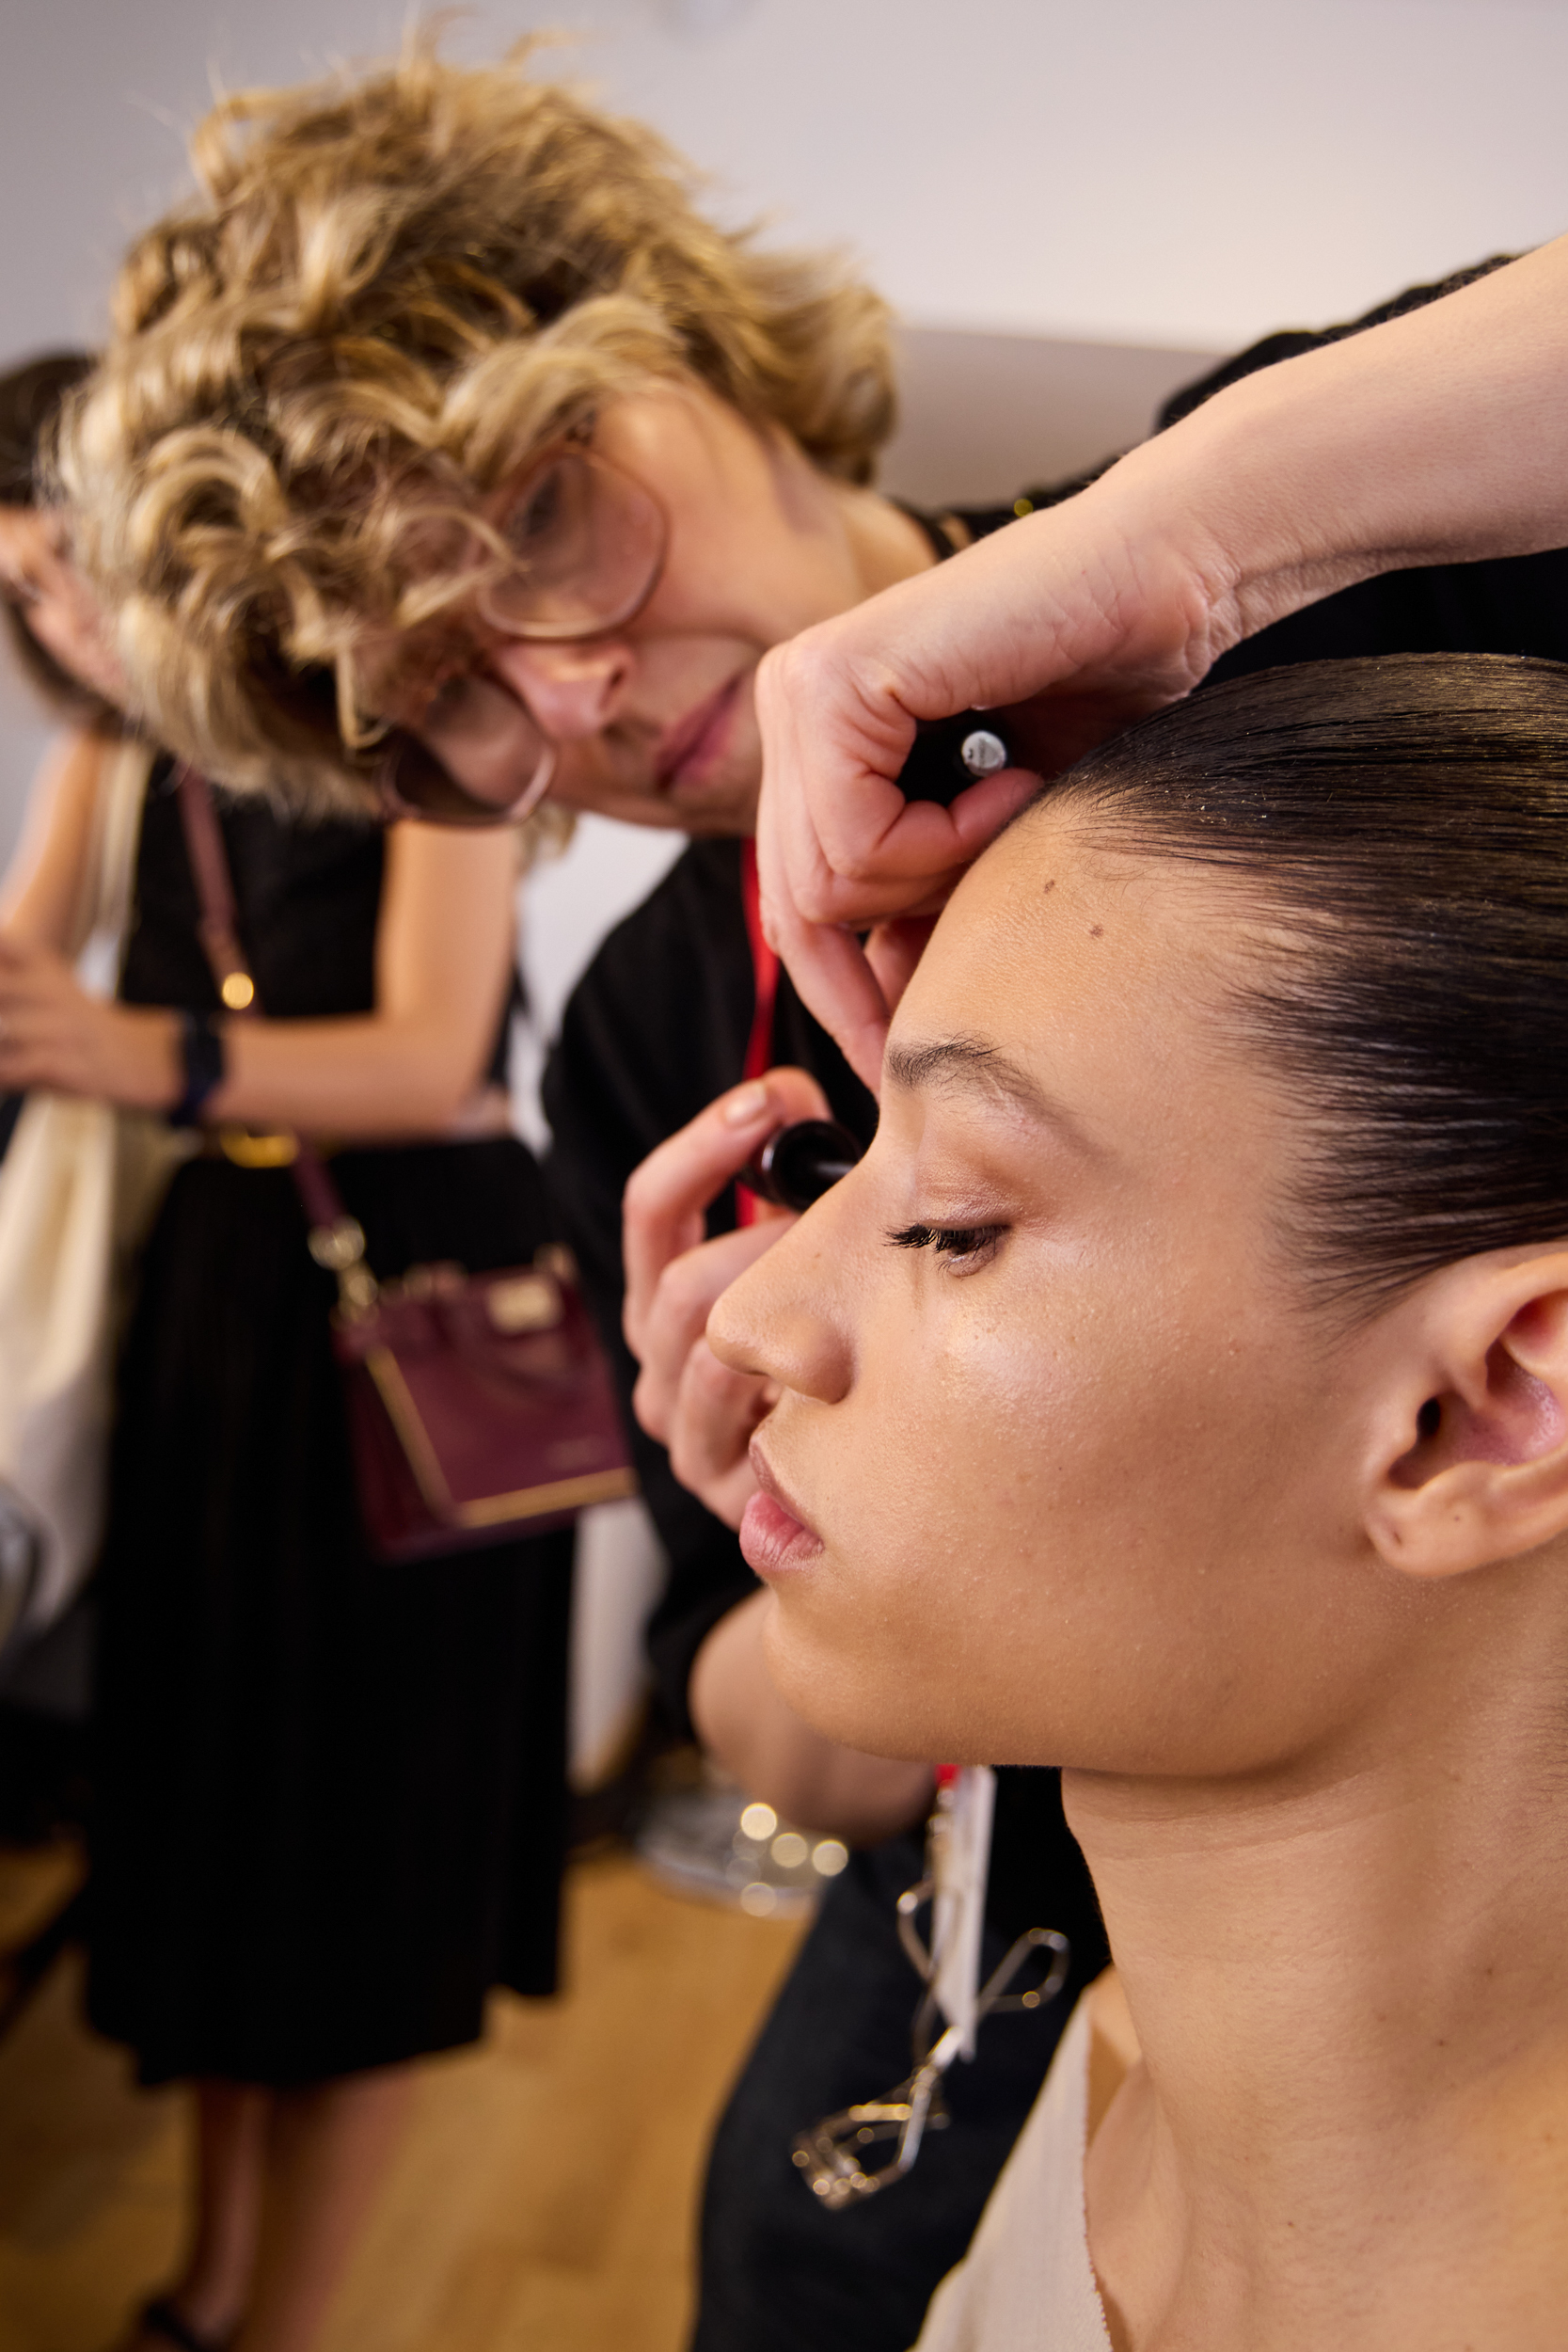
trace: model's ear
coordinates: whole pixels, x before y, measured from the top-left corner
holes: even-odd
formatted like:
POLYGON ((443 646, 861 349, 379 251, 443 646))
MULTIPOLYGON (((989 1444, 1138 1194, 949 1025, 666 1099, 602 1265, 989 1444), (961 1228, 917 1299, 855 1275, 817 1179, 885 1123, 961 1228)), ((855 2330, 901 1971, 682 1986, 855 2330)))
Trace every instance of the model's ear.
POLYGON ((1368 1532, 1386 1562, 1410 1575, 1439 1578, 1524 1553, 1568 1531, 1568 1251, 1557 1250, 1510 1262, 1498 1255, 1465 1262, 1434 1277, 1410 1303, 1409 1348, 1402 1350, 1379 1434, 1367 1517, 1368 1532))

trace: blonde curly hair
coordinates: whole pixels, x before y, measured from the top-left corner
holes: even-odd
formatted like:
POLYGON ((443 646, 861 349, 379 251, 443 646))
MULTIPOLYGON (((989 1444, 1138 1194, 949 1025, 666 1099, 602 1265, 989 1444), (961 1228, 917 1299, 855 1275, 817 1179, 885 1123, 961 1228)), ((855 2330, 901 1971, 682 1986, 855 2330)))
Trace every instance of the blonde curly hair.
POLYGON ((824 471, 861 484, 895 421, 887 309, 832 258, 771 251, 698 212, 691 171, 654 135, 529 72, 526 44, 498 67, 460 69, 420 44, 367 78, 229 97, 198 127, 192 153, 202 193, 136 240, 117 281, 112 341, 61 434, 60 488, 75 511, 79 554, 118 617, 121 649, 152 732, 236 787, 280 788, 297 806, 366 807, 375 747, 354 702, 354 648, 366 629, 412 626, 457 591, 429 564, 431 518, 470 509, 550 439, 647 376, 695 375, 752 421, 783 426, 824 471))

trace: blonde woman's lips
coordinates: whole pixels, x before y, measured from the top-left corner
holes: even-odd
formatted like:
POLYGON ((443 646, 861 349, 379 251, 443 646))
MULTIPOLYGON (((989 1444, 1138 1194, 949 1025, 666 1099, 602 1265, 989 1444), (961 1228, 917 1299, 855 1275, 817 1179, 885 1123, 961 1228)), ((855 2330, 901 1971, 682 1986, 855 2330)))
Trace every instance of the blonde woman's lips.
POLYGON ((748 1502, 739 1531, 740 1547, 750 1567, 764 1579, 808 1565, 824 1549, 820 1538, 786 1500, 759 1449, 753 1445, 752 1458, 761 1489, 748 1502))
POLYGON ((702 782, 704 771, 714 765, 725 748, 730 722, 742 681, 737 675, 699 704, 669 731, 660 745, 655 770, 660 789, 674 789, 702 782))

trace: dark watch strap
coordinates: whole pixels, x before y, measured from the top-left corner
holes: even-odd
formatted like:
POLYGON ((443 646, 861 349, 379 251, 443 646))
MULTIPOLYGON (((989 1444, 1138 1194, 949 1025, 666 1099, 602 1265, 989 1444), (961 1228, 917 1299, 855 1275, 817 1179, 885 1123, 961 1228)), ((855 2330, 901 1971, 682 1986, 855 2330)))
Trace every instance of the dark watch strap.
POLYGON ((208 1099, 221 1083, 226 1072, 226 1055, 223 1030, 214 1015, 182 1010, 180 1014, 184 1091, 166 1115, 169 1125, 179 1127, 195 1126, 208 1099))

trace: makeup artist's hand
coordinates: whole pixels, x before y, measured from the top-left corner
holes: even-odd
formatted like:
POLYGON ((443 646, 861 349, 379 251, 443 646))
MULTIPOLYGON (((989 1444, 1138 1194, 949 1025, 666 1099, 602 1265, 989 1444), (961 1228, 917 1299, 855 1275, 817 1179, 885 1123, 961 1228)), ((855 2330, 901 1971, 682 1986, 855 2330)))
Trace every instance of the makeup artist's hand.
POLYGON ((944 809, 903 800, 895 783, 919 721, 1025 701, 1037 707, 1012 729, 1015 751, 1048 776, 1125 724, 1190 691, 1227 647, 1286 614, 1369 575, 1404 566, 1527 554, 1568 539, 1568 238, 1560 238, 1424 307, 1246 376, 1118 462, 1085 489, 768 653, 757 682, 766 766, 757 839, 765 923, 800 994, 868 1085, 877 1083, 889 1010, 918 953, 922 934, 902 918, 929 916, 1030 789, 1017 771, 987 779, 944 809), (866 956, 853 933, 890 925, 866 956))
POLYGON ((705 1338, 708 1315, 719 1295, 794 1221, 791 1213, 759 1201, 757 1223, 710 1240, 705 1239, 705 1212, 778 1125, 832 1115, 822 1091, 803 1071, 783 1067, 730 1091, 655 1151, 632 1174, 624 1198, 625 1335, 641 1369, 633 1400, 640 1425, 667 1447, 675 1475, 720 1518, 735 1529, 755 1486, 748 1455, 750 1438, 775 1400, 768 1383, 732 1372, 714 1356, 705 1338))
POLYGON ((1217 587, 1189 548, 1165 539, 1150 518, 1137 534, 1130 531, 1117 468, 1091 487, 772 650, 761 668, 756 694, 766 756, 757 849, 767 930, 808 1007, 828 1026, 864 1083, 876 1087, 888 1020, 936 914, 973 861, 1048 776, 1133 719, 1186 692, 1236 631, 1216 625, 1217 587), (1006 730, 1023 767, 1008 768, 964 791, 949 807, 904 799, 895 780, 914 740, 915 723, 974 707, 1010 708, 1006 730), (864 948, 855 934, 876 925, 864 948))
POLYGON ((81 987, 71 964, 48 947, 24 944, 0 932, 0 1090, 18 1091, 36 1087, 141 1108, 165 1109, 179 1100, 182 1085, 178 1016, 159 1009, 125 1006, 93 997, 81 987))
MULTIPOLYGON (((633 1399, 641 1424, 668 1447, 675 1474, 725 1523, 736 1527, 755 1486, 747 1452, 752 1434, 776 1399, 771 1383, 728 1371, 706 1345, 706 1319, 718 1295, 796 1220, 790 1213, 760 1202, 758 1222, 710 1241, 705 1240, 705 1210, 779 1124, 832 1115, 819 1087, 800 1069, 783 1068, 730 1091, 650 1155, 631 1177, 625 1199, 626 1331, 642 1372, 633 1399)), ((729 1611, 708 1632, 693 1662, 688 1692, 693 1723, 704 1747, 752 1795, 772 1804, 792 1824, 873 1844, 922 1819, 930 1801, 931 1772, 926 1765, 867 1756, 826 1739, 789 1708, 767 1673, 764 1634, 772 1597, 760 1591, 729 1611)))

